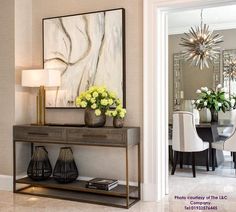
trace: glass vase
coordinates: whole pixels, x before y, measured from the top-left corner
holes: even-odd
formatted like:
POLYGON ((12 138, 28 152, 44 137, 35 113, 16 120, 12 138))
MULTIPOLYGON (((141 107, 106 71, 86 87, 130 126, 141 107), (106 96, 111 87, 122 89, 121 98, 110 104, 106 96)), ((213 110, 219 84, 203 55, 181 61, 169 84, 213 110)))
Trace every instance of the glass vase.
POLYGON ((31 160, 27 169, 27 174, 31 179, 39 181, 48 179, 51 176, 52 172, 52 168, 48 157, 48 153, 44 146, 36 146, 32 156, 31 160))
POLYGON ((71 148, 69 147, 62 147, 59 154, 55 167, 54 166, 53 176, 56 181, 60 183, 69 183, 77 179, 79 173, 75 162, 73 157, 73 153, 71 148))
POLYGON ((218 122, 218 111, 217 111, 213 108, 211 108, 211 122, 218 122))
POLYGON ((212 115, 211 111, 207 108, 202 108, 199 112, 200 118, 200 122, 203 123, 208 123, 212 122, 212 115))

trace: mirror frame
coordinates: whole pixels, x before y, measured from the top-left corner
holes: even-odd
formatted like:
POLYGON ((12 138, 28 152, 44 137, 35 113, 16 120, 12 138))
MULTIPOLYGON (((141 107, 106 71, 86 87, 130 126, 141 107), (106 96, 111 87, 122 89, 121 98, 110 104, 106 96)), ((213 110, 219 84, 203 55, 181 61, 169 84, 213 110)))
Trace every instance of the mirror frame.
MULTIPOLYGON (((180 94, 181 88, 181 84, 183 80, 182 77, 183 74, 182 61, 184 61, 184 54, 182 53, 174 53, 173 56, 173 109, 174 111, 182 109, 181 108, 181 92, 180 94)), ((213 67, 213 81, 212 88, 214 88, 219 84, 220 84, 222 79, 221 74, 220 68, 221 62, 221 54, 217 54, 217 58, 212 61, 213 67)))
MULTIPOLYGON (((223 86, 228 88, 229 84, 226 84, 225 82, 225 78, 227 78, 229 77, 225 77, 223 74, 224 71, 226 67, 225 62, 227 59, 232 58, 230 57, 236 58, 236 49, 226 49, 222 51, 222 82, 223 86)), ((228 82, 228 79, 227 80, 228 82)))

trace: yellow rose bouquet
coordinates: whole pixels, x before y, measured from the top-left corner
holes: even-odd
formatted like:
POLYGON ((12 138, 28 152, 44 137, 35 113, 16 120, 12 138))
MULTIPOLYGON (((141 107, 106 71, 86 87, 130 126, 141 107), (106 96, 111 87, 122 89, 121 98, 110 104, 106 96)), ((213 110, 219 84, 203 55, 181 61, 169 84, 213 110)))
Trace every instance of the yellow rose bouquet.
POLYGON ((107 116, 122 118, 122 119, 125 118, 126 114, 126 109, 125 109, 120 105, 119 105, 114 109, 116 110, 107 110, 106 113, 107 116))
POLYGON ((113 106, 115 106, 120 102, 119 99, 116 98, 116 94, 114 92, 108 91, 106 87, 104 86, 92 86, 86 91, 81 93, 76 99, 76 105, 83 108, 90 108, 95 111, 96 116, 100 116, 101 114, 106 112, 107 110, 113 106))
POLYGON ((116 110, 108 110, 106 111, 106 115, 109 116, 113 117, 113 126, 117 128, 119 128, 123 127, 124 123, 124 119, 126 115, 126 109, 124 109, 120 103, 120 100, 117 100, 118 104, 115 109, 116 110))

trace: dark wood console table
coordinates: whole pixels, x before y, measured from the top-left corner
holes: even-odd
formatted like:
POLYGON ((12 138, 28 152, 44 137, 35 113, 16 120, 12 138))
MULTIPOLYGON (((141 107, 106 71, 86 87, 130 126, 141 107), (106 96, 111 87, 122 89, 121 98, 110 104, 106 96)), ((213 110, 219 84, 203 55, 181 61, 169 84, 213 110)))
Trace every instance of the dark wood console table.
POLYGON ((13 187, 15 193, 19 193, 33 195, 71 200, 112 206, 124 208, 128 208, 140 200, 140 184, 141 180, 140 167, 140 128, 136 127, 113 128, 111 127, 97 128, 75 127, 43 126, 23 125, 13 126, 13 163, 14 168, 13 179, 13 187), (106 191, 86 188, 86 181, 80 180, 67 184, 59 184, 52 178, 45 181, 34 181, 26 176, 20 178, 17 177, 16 156, 16 145, 20 143, 28 143, 30 146, 32 156, 34 145, 45 144, 52 144, 57 146, 57 144, 68 145, 81 145, 92 146, 124 148, 126 153, 125 156, 126 165, 125 167, 126 172, 125 180, 126 184, 124 185, 119 184, 117 187, 109 191, 106 191), (137 144, 138 164, 137 172, 138 181, 136 186, 130 185, 129 178, 129 149, 137 144))

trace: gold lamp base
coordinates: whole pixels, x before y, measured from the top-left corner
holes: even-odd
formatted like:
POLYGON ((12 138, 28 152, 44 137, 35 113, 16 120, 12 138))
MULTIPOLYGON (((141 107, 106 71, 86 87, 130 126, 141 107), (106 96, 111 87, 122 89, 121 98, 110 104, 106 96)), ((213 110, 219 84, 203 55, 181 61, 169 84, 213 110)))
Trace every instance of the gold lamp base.
POLYGON ((44 86, 40 86, 39 89, 37 98, 36 102, 37 106, 37 125, 45 125, 45 90, 44 86))

